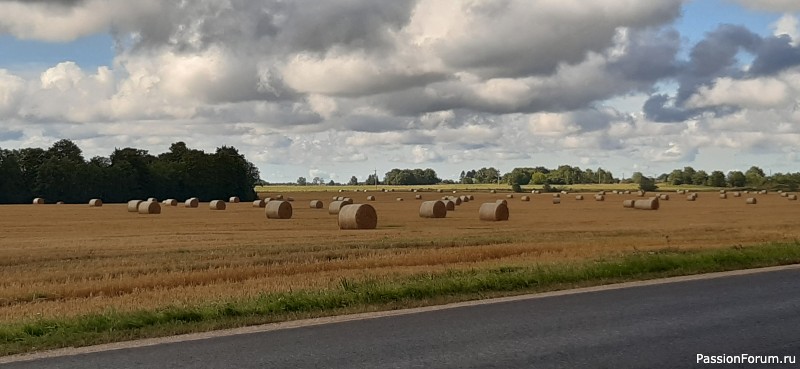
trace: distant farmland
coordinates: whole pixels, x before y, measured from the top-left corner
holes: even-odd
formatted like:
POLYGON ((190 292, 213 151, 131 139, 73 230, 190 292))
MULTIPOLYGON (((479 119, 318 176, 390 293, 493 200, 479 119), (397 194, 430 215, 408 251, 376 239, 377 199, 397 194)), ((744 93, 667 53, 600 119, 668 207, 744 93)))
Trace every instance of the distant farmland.
MULTIPOLYGON (((776 241, 795 241, 800 235, 796 222, 800 204, 775 194, 758 195, 758 205, 746 205, 744 197, 723 200, 713 193, 702 193, 695 203, 675 194, 656 211, 640 211, 622 208, 622 201, 636 196, 608 194, 602 203, 590 198, 578 202, 573 195, 564 195, 561 205, 553 205, 550 194, 531 195, 531 202, 521 202, 519 197, 508 199, 511 216, 508 222, 482 222, 478 220, 479 204, 506 198, 506 193, 472 192, 476 200, 461 205, 444 219, 422 219, 418 214, 420 201, 410 192, 332 192, 280 192, 295 199, 292 220, 267 220, 263 208, 253 208, 251 203, 228 204, 226 211, 210 211, 206 202, 196 209, 164 206, 160 215, 140 215, 127 212, 125 204, 107 204, 96 209, 83 205, 13 205, 0 207, 0 323, 4 324, 109 311, 129 311, 230 301, 276 291, 319 290, 340 286, 343 280, 358 281, 368 279, 390 280, 423 273, 579 262, 667 248, 683 250, 726 247, 776 241), (335 217, 327 213, 327 203, 336 195, 350 196, 357 202, 366 202, 366 195, 374 195, 379 219, 377 231, 340 231, 335 217), (320 199, 326 204, 324 209, 309 209, 309 200, 320 199)), ((438 199, 447 193, 421 192, 422 200, 438 199)))

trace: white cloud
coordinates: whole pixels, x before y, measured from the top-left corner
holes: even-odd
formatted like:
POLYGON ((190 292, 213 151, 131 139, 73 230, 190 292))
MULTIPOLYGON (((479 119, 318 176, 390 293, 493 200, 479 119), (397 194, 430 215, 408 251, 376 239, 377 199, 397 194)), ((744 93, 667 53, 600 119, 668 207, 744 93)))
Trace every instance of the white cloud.
POLYGON ((746 108, 765 109, 785 106, 791 99, 790 93, 792 92, 785 83, 775 78, 767 78, 743 80, 735 80, 728 77, 717 79, 712 87, 701 87, 696 94, 689 99, 688 106, 696 108, 723 105, 732 105, 746 108))
POLYGON ((774 28, 774 34, 777 36, 785 35, 789 36, 792 40, 791 45, 797 47, 800 42, 800 30, 798 27, 798 19, 792 14, 785 14, 771 26, 774 28))

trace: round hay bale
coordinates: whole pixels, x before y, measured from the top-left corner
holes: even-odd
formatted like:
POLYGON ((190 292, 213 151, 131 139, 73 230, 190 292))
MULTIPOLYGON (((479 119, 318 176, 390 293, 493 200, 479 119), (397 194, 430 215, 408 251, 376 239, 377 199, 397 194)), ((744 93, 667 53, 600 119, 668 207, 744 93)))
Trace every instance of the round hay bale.
POLYGON ((46 203, 44 202, 46 201, 42 198, 34 198, 32 202, 32 204, 39 205, 46 203))
POLYGON ((274 200, 274 199, 270 197, 267 197, 263 199, 265 203, 267 203, 274 200))
POLYGON ((659 197, 660 200, 668 201, 670 198, 668 194, 661 194, 659 197))
POLYGON ((624 190, 624 194, 629 195, 631 194, 631 191, 630 190, 626 190, 625 192, 624 190))
POLYGON ((781 197, 788 197, 788 193, 781 193, 781 197))
POLYGON ((186 208, 198 208, 199 206, 199 199, 194 197, 186 200, 184 204, 186 208))
POLYGON ((65 204, 64 201, 58 201, 57 200, 56 205, 61 205, 65 204))
POLYGON ((224 210, 226 209, 226 205, 225 201, 221 200, 214 200, 209 203, 210 210, 224 210))
POLYGON ((139 204, 140 204, 144 201, 140 200, 130 200, 127 204, 127 208, 128 212, 138 212, 138 210, 139 204))
POLYGON ((230 197, 229 200, 230 203, 240 203, 240 198, 236 196, 232 196, 234 197, 230 197))
POLYGON ((509 210, 506 204, 500 203, 494 202, 496 203, 486 203, 482 204, 479 210, 479 219, 483 221, 507 221, 509 218, 509 210))
POLYGON ((331 198, 331 201, 340 201, 339 198, 340 197, 334 196, 331 198))
POLYGON ((252 205, 253 205, 254 208, 265 208, 267 203, 268 202, 262 199, 257 199, 259 200, 254 200, 252 205))
POLYGON ((460 206, 462 203, 461 199, 458 197, 450 197, 449 199, 455 203, 455 205, 460 206))
POLYGON ((508 198, 514 198, 514 195, 513 194, 509 194, 505 196, 508 198))
POLYGON ((343 193, 345 191, 343 189, 339 189, 338 191, 339 193, 343 193))
POLYGON ((447 211, 454 211, 456 208, 456 206, 454 202, 448 199, 444 199, 446 200, 442 200, 445 206, 447 211))
POLYGON ((168 200, 164 200, 163 204, 167 206, 176 206, 178 205, 178 201, 175 199, 166 199, 168 200))
POLYGON ((552 199, 552 203, 555 204, 560 204, 561 202, 561 198, 559 197, 555 197, 552 199))
POLYGON ((461 195, 463 196, 460 196, 460 198, 462 201, 462 203, 465 203, 470 201, 469 197, 465 195, 461 195))
POLYGON ((91 199, 89 202, 89 206, 92 207, 102 207, 103 203, 101 199, 91 199))
POLYGON ((293 213, 293 209, 291 203, 287 201, 272 201, 267 203, 265 212, 268 219, 291 219, 293 213))
POLYGON ((576 195, 575 198, 576 200, 580 201, 584 200, 584 196, 582 195, 576 195))
POLYGON ((694 201, 696 200, 696 196, 692 195, 688 195, 686 199, 688 200, 686 201, 694 201))
POLYGON ((149 198, 145 201, 154 202, 158 202, 157 198, 151 197, 149 198))
POLYGON ((437 191, 438 193, 442 193, 444 191, 442 189, 438 189, 437 191))
POLYGON ((389 192, 395 192, 395 189, 390 189, 389 192))
POLYGON ((637 194, 637 196, 642 197, 643 197, 647 194, 646 193, 645 191, 638 191, 637 194))
POLYGON ((148 214, 153 215, 161 213, 161 207, 159 203, 155 201, 143 201, 138 206, 138 214, 148 214))
POLYGON ((338 214, 338 220, 339 228, 345 230, 376 229, 378 220, 375 208, 368 204, 350 204, 343 207, 338 214))
POLYGON ((559 193, 554 193, 553 196, 555 198, 560 198, 561 194, 559 193))
POLYGON ((415 199, 420 200, 422 199, 422 196, 420 195, 415 195, 415 199))
POLYGON ((720 190, 719 193, 722 194, 726 194, 726 190, 720 190))
POLYGON ((595 195, 594 197, 596 201, 604 201, 605 198, 604 195, 595 195))
POLYGON ((524 202, 528 202, 530 201, 530 197, 528 196, 521 196, 520 200, 524 202))
POLYGON ((400 202, 404 201, 404 199, 399 197, 395 199, 397 200, 396 201, 400 202))
POLYGON ((612 193, 613 194, 617 195, 618 193, 619 195, 619 191, 617 190, 613 190, 612 193))
POLYGON ((746 204, 757 204, 757 200, 758 199, 750 197, 752 198, 747 198, 746 200, 746 204))
POLYGON ((634 208, 634 206, 635 200, 624 200, 623 203, 623 207, 626 208, 634 208))
POLYGON ((790 201, 796 201, 797 199, 797 195, 791 194, 792 195, 788 195, 787 198, 790 201))
POLYGON ((569 193, 568 191, 564 190, 563 190, 559 193, 564 194, 565 194, 565 195, 569 193))
POLYGON ((413 190, 411 191, 415 193, 419 191, 417 189, 413 189, 413 190))
POLYGON ((455 190, 453 190, 452 193, 454 194, 459 193, 455 190))
POLYGON ((734 192, 732 193, 734 197, 741 197, 742 195, 742 193, 737 191, 738 192, 734 192))
POLYGON ((284 196, 282 195, 277 195, 273 198, 279 200, 283 200, 284 198, 284 196))
POLYGON ((344 206, 352 204, 344 201, 338 200, 340 201, 334 201, 329 204, 329 206, 328 211, 330 215, 337 215, 344 206))
POLYGON ((447 209, 445 203, 439 200, 431 201, 422 202, 420 208, 419 213, 420 217, 425 218, 445 218, 447 213, 447 209))
POLYGON ((292 197, 288 197, 284 200, 286 201, 293 202, 295 199, 292 197))
POLYGON ((469 195, 468 198, 471 202, 472 201, 474 200, 474 196, 473 195, 469 195))
POLYGON ((600 191, 595 195, 605 195, 606 193, 606 191, 600 191))
POLYGON ((508 205, 507 204, 507 200, 503 199, 498 199, 500 200, 496 200, 496 203, 500 203, 508 205))
POLYGON ((659 197, 651 197, 648 199, 635 200, 634 204, 634 208, 642 210, 658 210, 660 206, 659 197))
POLYGON ((719 196, 720 199, 727 199, 727 194, 725 193, 721 194, 719 196))
POLYGON ((345 197, 340 200, 342 201, 350 204, 354 203, 354 200, 353 199, 348 197, 345 197))
POLYGON ((496 192, 496 190, 491 190, 490 193, 495 194, 496 192))
POLYGON ((768 191, 766 190, 762 190, 758 193, 764 195, 768 194, 768 191))
POLYGON ((375 201, 375 196, 367 196, 367 201, 375 201))
POLYGON ((309 204, 310 208, 315 209, 322 209, 324 206, 323 202, 319 200, 311 200, 309 204))

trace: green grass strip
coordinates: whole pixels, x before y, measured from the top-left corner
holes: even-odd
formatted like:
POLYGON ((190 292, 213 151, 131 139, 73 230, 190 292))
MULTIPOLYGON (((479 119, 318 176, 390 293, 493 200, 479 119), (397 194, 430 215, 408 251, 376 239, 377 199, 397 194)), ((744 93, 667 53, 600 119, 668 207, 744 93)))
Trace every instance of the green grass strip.
POLYGON ((796 242, 700 251, 669 249, 652 252, 639 252, 621 257, 571 264, 537 265, 529 267, 511 267, 417 275, 389 281, 380 280, 352 281, 343 278, 335 289, 264 294, 256 298, 197 306, 179 307, 175 306, 157 310, 130 312, 110 312, 63 319, 45 319, 19 324, 0 325, 0 355, 63 347, 87 345, 280 321, 301 317, 320 316, 360 311, 397 308, 472 299, 483 297, 547 291, 636 280, 800 263, 800 243, 796 242))

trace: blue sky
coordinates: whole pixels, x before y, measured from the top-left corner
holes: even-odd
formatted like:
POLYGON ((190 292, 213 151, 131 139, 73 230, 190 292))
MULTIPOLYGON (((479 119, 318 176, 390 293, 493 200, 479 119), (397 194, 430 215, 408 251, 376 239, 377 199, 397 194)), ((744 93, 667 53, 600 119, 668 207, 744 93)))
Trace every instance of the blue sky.
POLYGON ((279 6, 269 2, 233 0, 231 8, 209 0, 178 4, 147 0, 133 5, 121 0, 70 2, 51 0, 34 4, 18 1, 0 2, 0 12, 10 15, 0 22, 0 148, 45 147, 62 138, 74 139, 88 156, 107 155, 116 147, 132 146, 160 153, 177 140, 207 151, 222 145, 234 145, 261 169, 263 179, 275 182, 292 181, 301 176, 346 180, 352 175, 365 178, 375 167, 382 173, 394 168, 432 167, 444 178, 456 178, 461 171, 492 165, 506 172, 515 167, 566 164, 594 168, 602 166, 619 175, 640 171, 651 176, 690 164, 698 169, 745 169, 754 164, 773 171, 800 171, 800 117, 795 112, 800 86, 794 39, 798 6, 791 1, 659 0, 631 5, 628 1, 574 2, 510 0, 504 3, 452 3, 430 0, 328 2, 317 7, 298 0, 279 6), (689 51, 702 40, 709 51, 704 59, 690 59, 689 51), (733 46, 740 62, 727 66, 717 57, 733 46), (116 46, 109 30, 131 42, 116 46), (719 30, 722 23, 742 27, 719 30))

